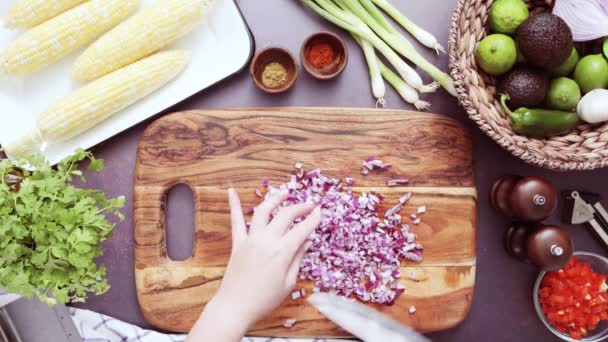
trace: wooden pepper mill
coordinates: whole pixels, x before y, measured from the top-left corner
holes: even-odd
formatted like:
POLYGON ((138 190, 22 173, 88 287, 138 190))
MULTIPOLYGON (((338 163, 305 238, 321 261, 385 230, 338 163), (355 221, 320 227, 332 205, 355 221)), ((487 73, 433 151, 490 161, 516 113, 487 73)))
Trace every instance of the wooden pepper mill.
POLYGON ((539 222, 549 217, 555 209, 557 205, 558 193, 556 189, 550 182, 538 177, 505 176, 499 179, 495 182, 491 192, 491 201, 492 205, 496 210, 504 215, 522 222, 539 222))
POLYGON ((572 241, 568 233, 559 227, 546 225, 541 225, 531 226, 523 224, 515 224, 506 231, 504 238, 506 251, 512 256, 523 261, 528 261, 542 269, 548 271, 561 269, 568 263, 572 256, 573 252, 573 246, 572 241))

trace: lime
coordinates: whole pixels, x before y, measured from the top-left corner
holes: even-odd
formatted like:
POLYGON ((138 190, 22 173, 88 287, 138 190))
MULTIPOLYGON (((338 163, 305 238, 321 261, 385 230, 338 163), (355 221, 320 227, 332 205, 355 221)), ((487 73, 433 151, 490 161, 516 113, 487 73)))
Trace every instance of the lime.
POLYGON ((581 92, 577 83, 572 79, 565 77, 559 77, 551 81, 547 97, 547 103, 551 108, 561 110, 570 110, 577 105, 581 98, 581 92))
POLYGON ((550 70, 550 74, 553 76, 567 76, 573 72, 579 60, 579 52, 574 47, 571 54, 567 60, 563 62, 560 66, 554 69, 550 70))
POLYGON ((491 4, 489 11, 489 20, 492 31, 498 33, 510 34, 514 33, 521 23, 522 23, 529 17, 529 11, 524 1, 522 0, 496 0, 491 4))
POLYGON ((595 55, 589 55, 582 58, 577 65, 574 72, 574 78, 580 87, 583 93, 586 93, 594 89, 599 89, 608 87, 608 61, 600 54, 595 55))
POLYGON ((502 34, 493 34, 484 38, 479 44, 476 51, 476 58, 479 65, 486 73, 497 76, 508 72, 516 62, 517 58, 517 50, 514 40, 509 36, 502 34))
POLYGON ((606 38, 603 43, 603 52, 605 57, 608 58, 608 38, 606 38))

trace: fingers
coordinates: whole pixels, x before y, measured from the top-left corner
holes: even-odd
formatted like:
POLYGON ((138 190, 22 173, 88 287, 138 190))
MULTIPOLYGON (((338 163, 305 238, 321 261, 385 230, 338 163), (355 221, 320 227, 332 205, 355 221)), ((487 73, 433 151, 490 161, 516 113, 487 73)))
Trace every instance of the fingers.
POLYGON ((293 251, 294 256, 300 248, 319 225, 321 221, 321 208, 317 206, 308 216, 305 220, 295 225, 285 236, 285 248, 289 251, 293 251))
POLYGON ((286 189, 276 193, 269 198, 265 200, 262 204, 255 208, 254 214, 251 221, 252 227, 257 228, 264 227, 268 225, 272 211, 285 201, 289 195, 289 193, 286 189))
POLYGON ((296 219, 307 215, 315 208, 315 204, 312 202, 308 202, 306 203, 293 205, 289 207, 281 208, 270 224, 269 223, 268 229, 274 233, 279 236, 283 236, 288 230, 296 219))
POLYGON ((247 230, 241 206, 241 203, 237 192, 232 188, 228 189, 228 195, 229 205, 231 213, 231 218, 232 232, 233 244, 235 244, 239 241, 241 241, 245 238, 247 234, 247 230))
POLYGON ((300 267, 302 263, 303 258, 305 254, 310 248, 313 242, 309 241, 302 245, 299 249, 294 257, 287 274, 286 281, 286 286, 289 291, 293 290, 297 282, 297 279, 300 267))

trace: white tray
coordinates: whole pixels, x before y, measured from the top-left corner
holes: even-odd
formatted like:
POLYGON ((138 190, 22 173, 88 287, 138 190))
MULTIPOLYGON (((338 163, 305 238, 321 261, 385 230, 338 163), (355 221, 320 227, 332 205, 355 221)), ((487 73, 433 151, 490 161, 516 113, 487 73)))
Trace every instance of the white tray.
MULTIPOLYGON (((192 59, 187 69, 176 79, 158 91, 79 136, 63 143, 48 146, 44 153, 48 160, 54 164, 69 155, 79 147, 87 149, 176 104, 244 68, 249 61, 253 50, 253 43, 249 31, 234 0, 216 0, 216 4, 205 20, 191 33, 169 48, 183 48, 192 52, 192 59)), ((82 50, 73 54, 44 70, 25 78, 15 79, 0 79, 0 145, 7 144, 29 131, 35 124, 37 116, 56 100, 64 96, 80 85, 70 79, 71 66, 82 50)), ((0 50, 21 33, 0 27, 0 50)), ((4 17, 14 0, 0 1, 0 16, 4 17)), ((154 3, 154 0, 142 0, 142 8, 154 3)))

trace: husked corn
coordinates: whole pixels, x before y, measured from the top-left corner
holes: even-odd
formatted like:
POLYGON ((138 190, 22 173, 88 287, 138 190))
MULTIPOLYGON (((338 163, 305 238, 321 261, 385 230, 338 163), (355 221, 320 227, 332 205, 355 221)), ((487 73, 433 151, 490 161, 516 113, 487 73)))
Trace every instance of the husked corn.
POLYGON ((76 61, 72 73, 73 78, 80 81, 91 81, 160 50, 164 47, 192 31, 203 15, 204 8, 208 7, 211 2, 210 0, 157 0, 157 2, 122 23, 101 37, 89 47, 85 51, 76 61))
POLYGON ((14 5, 10 8, 5 21, 5 26, 9 28, 22 29, 32 28, 88 0, 17 0, 14 5))
POLYGON ((157 90, 181 73, 189 62, 190 56, 189 52, 181 50, 173 50, 160 52, 107 75, 75 91, 53 104, 38 117, 35 132, 4 148, 11 157, 21 156, 29 153, 41 145, 46 143, 50 144, 65 141, 83 133, 91 128, 157 90))
POLYGON ((12 75, 27 75, 46 67, 79 48, 89 43, 119 23, 136 10, 139 4, 140 0, 90 0, 39 25, 24 33, 8 46, 0 55, 0 73, 12 75))

